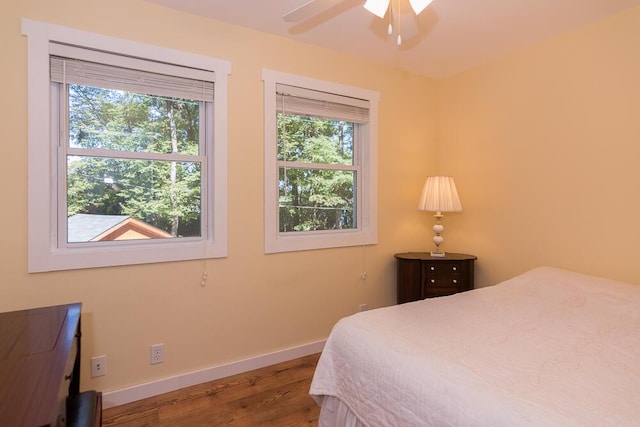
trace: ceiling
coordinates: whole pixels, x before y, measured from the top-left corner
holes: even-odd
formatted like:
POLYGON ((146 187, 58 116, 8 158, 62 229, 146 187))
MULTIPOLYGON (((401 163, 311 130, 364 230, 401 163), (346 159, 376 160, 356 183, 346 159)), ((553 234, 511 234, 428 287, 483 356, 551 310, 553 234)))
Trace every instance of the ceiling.
POLYGON ((307 0, 146 0, 171 8, 282 36, 386 64, 429 77, 438 78, 447 77, 517 50, 633 7, 640 7, 640 0, 435 0, 417 17, 412 13, 407 0, 399 0, 402 19, 401 24, 409 33, 403 34, 403 44, 398 48, 394 36, 387 36, 388 20, 379 18, 363 9, 364 0, 342 0, 330 8, 303 22, 287 23, 282 19, 282 15, 309 1, 307 0), (412 35, 410 26, 417 30, 412 35))

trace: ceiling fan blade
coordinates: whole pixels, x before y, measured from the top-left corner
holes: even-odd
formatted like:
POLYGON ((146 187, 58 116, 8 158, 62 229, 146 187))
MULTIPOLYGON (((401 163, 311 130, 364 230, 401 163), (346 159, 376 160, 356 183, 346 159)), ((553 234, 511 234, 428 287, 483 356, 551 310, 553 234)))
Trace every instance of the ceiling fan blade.
POLYGON ((364 8, 375 15, 383 19, 389 7, 390 0, 367 0, 364 5, 364 8))
POLYGON ((341 2, 343 0, 311 0, 306 3, 287 13, 283 17, 284 21, 289 22, 298 22, 306 20, 320 13, 341 2))
POLYGON ((414 11, 416 15, 420 14, 433 0, 409 0, 410 4, 414 11))

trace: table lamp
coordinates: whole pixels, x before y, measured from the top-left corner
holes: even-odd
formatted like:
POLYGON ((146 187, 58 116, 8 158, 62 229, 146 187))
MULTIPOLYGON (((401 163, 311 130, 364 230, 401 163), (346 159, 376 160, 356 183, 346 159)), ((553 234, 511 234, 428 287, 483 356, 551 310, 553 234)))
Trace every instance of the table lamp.
POLYGON ((430 252, 431 256, 440 257, 444 257, 445 253, 439 250, 443 240, 441 234, 445 228, 439 223, 443 216, 443 212, 458 212, 462 211, 462 206, 457 191, 453 177, 445 176, 432 176, 427 178, 422 190, 418 206, 418 211, 424 211, 435 212, 436 223, 433 227, 434 235, 433 240, 436 247, 435 251, 430 252))

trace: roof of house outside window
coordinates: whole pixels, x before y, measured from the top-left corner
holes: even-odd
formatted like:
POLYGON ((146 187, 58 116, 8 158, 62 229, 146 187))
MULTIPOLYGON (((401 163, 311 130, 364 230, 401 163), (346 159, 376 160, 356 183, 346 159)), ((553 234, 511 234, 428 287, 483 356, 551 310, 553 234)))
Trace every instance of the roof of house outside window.
POLYGON ((68 227, 68 243, 110 240, 143 239, 156 238, 165 238, 172 237, 170 234, 145 222, 127 215, 76 214, 68 218, 67 229, 68 227))

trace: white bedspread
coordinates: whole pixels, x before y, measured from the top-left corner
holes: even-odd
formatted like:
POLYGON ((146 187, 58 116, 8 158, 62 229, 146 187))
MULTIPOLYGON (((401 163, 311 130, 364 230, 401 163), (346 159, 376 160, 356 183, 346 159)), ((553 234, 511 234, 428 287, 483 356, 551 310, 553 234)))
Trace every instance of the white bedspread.
POLYGON ((640 286, 545 267, 536 269, 498 285, 451 296, 421 301, 359 313, 341 320, 336 324, 326 344, 314 376, 310 392, 319 403, 324 395, 336 396, 367 426, 640 426, 640 286))

